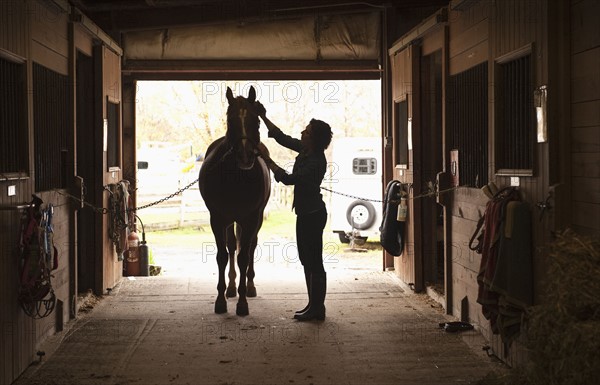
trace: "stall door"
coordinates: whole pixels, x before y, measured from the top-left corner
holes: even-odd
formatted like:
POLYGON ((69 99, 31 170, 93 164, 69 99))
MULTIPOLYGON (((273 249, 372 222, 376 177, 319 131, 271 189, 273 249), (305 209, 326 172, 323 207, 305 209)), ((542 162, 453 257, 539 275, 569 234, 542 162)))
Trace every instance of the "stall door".
POLYGON ((404 235, 404 250, 399 257, 394 258, 394 268, 398 276, 406 283, 417 291, 422 290, 423 286, 422 274, 421 245, 419 241, 421 237, 420 217, 421 213, 421 201, 413 199, 415 195, 420 193, 421 187, 413 182, 421 179, 421 163, 413 150, 419 143, 420 138, 414 135, 418 126, 420 102, 414 92, 419 86, 420 46, 412 44, 394 53, 391 59, 393 75, 392 88, 394 102, 393 117, 394 133, 393 148, 394 178, 403 183, 405 191, 408 195, 408 214, 406 221, 404 235))
POLYGON ((437 194, 439 190, 438 176, 444 172, 443 127, 443 107, 442 106, 445 28, 436 22, 431 28, 424 30, 423 34, 411 40, 408 44, 390 52, 392 65, 393 79, 392 89, 394 102, 393 118, 394 130, 394 178, 403 183, 408 197, 408 214, 406 222, 405 249, 402 255, 395 259, 394 266, 398 276, 417 292, 424 291, 428 286, 435 288, 441 295, 445 293, 446 268, 445 263, 445 223, 444 208, 438 203, 437 194))
MULTIPOLYGON (((83 189, 84 199, 88 202, 97 202, 96 193, 98 189, 94 173, 97 166, 95 161, 94 152, 94 82, 93 61, 91 57, 78 51, 76 70, 77 83, 76 90, 76 119, 77 125, 76 129, 77 141, 77 175, 83 183, 83 189)), ((97 229, 95 213, 88 207, 79 210, 77 214, 77 284, 79 293, 95 288, 96 276, 97 244, 96 239, 97 229)))
POLYGON ((442 128, 442 49, 420 57, 420 85, 419 89, 420 109, 420 116, 418 129, 420 134, 420 145, 413 150, 420 160, 420 180, 413 181, 421 187, 420 209, 421 231, 422 237, 414 241, 421 244, 423 268, 423 283, 440 295, 445 294, 444 239, 444 214, 443 207, 437 203, 437 198, 435 194, 439 189, 437 183, 437 175, 443 171, 442 128))

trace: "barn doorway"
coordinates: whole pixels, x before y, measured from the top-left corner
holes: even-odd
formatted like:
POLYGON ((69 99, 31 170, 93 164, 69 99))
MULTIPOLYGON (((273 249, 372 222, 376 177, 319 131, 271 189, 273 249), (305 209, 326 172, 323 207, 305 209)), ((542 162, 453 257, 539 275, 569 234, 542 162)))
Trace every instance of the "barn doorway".
MULTIPOLYGON (((204 269, 217 270, 205 265, 213 263, 216 251, 209 223, 209 215, 195 182, 206 150, 211 141, 225 134, 226 90, 229 86, 235 95, 246 95, 251 85, 257 90, 257 98, 267 109, 269 118, 291 136, 298 137, 311 118, 326 120, 335 131, 332 144, 326 153, 329 165, 322 192, 330 215, 324 234, 324 259, 335 267, 342 257, 347 262, 350 254, 358 266, 380 270, 382 253, 379 243, 378 227, 381 220, 380 210, 373 210, 372 227, 352 239, 352 226, 348 223, 347 230, 354 243, 344 243, 339 234, 332 231, 331 222, 342 215, 346 222, 347 208, 332 210, 332 202, 340 197, 354 201, 355 197, 344 197, 362 190, 359 180, 355 180, 356 185, 340 184, 340 176, 345 165, 352 171, 352 165, 339 164, 332 157, 338 137, 341 146, 342 138, 365 138, 380 144, 373 149, 381 160, 381 80, 345 80, 299 81, 138 81, 136 85, 136 98, 137 206, 143 206, 161 199, 186 186, 192 185, 181 194, 165 202, 137 212, 146 227, 146 237, 151 248, 151 263, 160 266, 162 275, 172 276, 185 275, 204 269)), ((255 256, 256 270, 260 269, 260 263, 292 267, 298 263, 295 245, 295 215, 291 210, 292 188, 274 182, 255 256)), ((267 129, 261 123, 261 137, 270 150, 272 158, 282 166, 291 169, 296 154, 277 145, 272 139, 267 139, 267 129)), ((380 195, 370 203, 374 207, 381 207, 380 195)), ((382 164, 373 164, 381 169, 382 164)))

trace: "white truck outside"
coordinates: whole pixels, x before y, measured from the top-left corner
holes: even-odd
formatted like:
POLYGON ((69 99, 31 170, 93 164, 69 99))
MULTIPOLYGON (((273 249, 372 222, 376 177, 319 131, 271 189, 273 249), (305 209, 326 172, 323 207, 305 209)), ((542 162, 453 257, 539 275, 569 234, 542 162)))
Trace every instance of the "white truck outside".
POLYGON ((329 186, 332 191, 330 205, 330 226, 332 231, 338 234, 341 242, 348 243, 353 236, 356 243, 363 242, 369 237, 379 236, 379 228, 382 217, 382 183, 381 138, 362 137, 334 138, 332 149, 332 157, 329 169, 329 186))

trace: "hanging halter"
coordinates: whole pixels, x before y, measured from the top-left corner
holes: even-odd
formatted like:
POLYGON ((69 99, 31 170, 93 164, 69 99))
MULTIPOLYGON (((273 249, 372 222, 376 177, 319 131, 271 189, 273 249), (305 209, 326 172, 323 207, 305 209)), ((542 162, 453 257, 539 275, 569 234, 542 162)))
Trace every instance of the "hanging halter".
POLYGON ((43 318, 51 314, 55 307, 56 297, 51 284, 51 271, 58 269, 58 251, 54 245, 52 221, 53 217, 53 207, 50 203, 45 209, 40 208, 44 201, 34 195, 32 201, 23 214, 18 250, 19 285, 18 292, 18 300, 22 308, 27 315, 36 319, 43 318))

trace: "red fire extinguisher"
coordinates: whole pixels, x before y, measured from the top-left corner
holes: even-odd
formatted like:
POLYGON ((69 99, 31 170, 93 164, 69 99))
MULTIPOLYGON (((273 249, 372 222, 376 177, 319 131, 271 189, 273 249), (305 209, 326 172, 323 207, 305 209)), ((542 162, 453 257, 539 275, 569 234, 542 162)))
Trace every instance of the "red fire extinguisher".
POLYGON ((128 235, 128 248, 126 260, 126 271, 128 276, 136 276, 140 275, 140 269, 139 246, 139 237, 134 228, 128 235))

